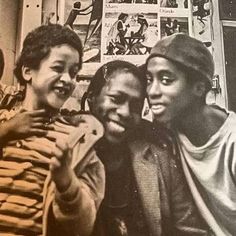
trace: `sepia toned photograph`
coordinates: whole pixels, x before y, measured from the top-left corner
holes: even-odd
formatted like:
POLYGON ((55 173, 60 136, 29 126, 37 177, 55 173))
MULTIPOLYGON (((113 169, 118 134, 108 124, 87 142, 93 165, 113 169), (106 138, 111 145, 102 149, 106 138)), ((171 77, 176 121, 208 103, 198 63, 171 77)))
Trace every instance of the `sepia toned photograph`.
POLYGON ((0 0, 0 213, 0 236, 236 236, 236 92, 236 5, 235 1, 205 0, 0 0))

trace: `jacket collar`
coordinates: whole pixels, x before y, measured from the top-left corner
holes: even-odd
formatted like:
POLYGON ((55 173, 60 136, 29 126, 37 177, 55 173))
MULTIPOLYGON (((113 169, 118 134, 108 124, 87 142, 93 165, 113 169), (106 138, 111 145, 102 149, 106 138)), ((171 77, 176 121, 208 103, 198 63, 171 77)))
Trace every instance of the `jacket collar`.
POLYGON ((90 115, 84 115, 80 118, 84 121, 80 123, 79 123, 77 127, 75 129, 73 133, 71 133, 69 139, 73 146, 72 168, 76 168, 79 162, 79 165, 82 172, 83 167, 85 167, 89 161, 89 160, 84 159, 90 151, 92 151, 96 142, 103 136, 104 132, 103 126, 102 125, 94 116, 90 115))

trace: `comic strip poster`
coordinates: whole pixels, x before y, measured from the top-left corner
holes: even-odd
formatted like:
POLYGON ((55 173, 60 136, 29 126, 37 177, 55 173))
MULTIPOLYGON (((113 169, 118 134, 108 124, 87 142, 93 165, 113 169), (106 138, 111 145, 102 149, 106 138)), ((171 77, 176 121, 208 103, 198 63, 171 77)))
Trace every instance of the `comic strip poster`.
POLYGON ((101 32, 102 12, 102 8, 103 0, 68 0, 59 0, 58 3, 58 12, 59 22, 64 25, 66 25, 75 31, 80 37, 82 41, 84 51, 83 60, 83 67, 80 73, 84 76, 94 74, 101 62, 101 32))
POLYGON ((192 8, 193 22, 194 37, 198 39, 203 42, 208 48, 212 53, 212 31, 211 26, 212 22, 212 13, 211 8, 212 10, 211 2, 208 0, 204 1, 194 0, 192 4, 192 8))
POLYGON ((189 0, 129 0, 105 0, 103 7, 102 35, 101 46, 101 62, 104 63, 116 59, 126 60, 139 65, 144 63, 151 49, 156 43, 157 41, 166 36, 178 32, 186 33, 192 35, 190 4, 189 0))
MULTIPOLYGON (((193 35, 193 31, 192 24, 194 19, 200 28, 199 32, 203 32, 202 37, 206 35, 202 25, 204 24, 206 29, 208 22, 203 21, 203 23, 199 22, 199 13, 194 17, 191 12, 194 7, 197 12, 201 11, 201 7, 192 6, 192 1, 188 0, 79 0, 58 0, 57 13, 53 10, 45 12, 43 21, 47 23, 52 23, 58 20, 62 24, 68 25, 79 35, 82 41, 84 49, 84 64, 81 72, 82 76, 92 76, 101 64, 116 59, 126 60, 138 65, 143 64, 150 52, 151 48, 155 45, 157 41, 167 36, 177 32, 181 32, 193 35)), ((51 1, 47 0, 46 3, 50 5, 51 1)), ((55 4, 52 5, 55 9, 55 4)))

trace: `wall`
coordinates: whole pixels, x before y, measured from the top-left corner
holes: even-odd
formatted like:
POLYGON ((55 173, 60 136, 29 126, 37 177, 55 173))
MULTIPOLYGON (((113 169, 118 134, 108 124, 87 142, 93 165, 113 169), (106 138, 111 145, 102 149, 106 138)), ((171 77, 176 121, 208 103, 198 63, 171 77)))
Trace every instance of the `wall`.
MULTIPOLYGON (((14 82, 12 70, 13 71, 15 60, 21 48, 24 37, 28 32, 46 21, 53 12, 53 16, 50 20, 53 24, 58 20, 61 21, 60 17, 57 19, 57 16, 62 16, 62 7, 65 3, 65 0, 0 0, 0 22, 6 22, 0 26, 0 46, 4 51, 6 66, 3 77, 3 82, 9 84, 13 84, 14 82)), ((223 44, 223 39, 222 26, 219 17, 219 1, 209 0, 211 4, 211 16, 209 16, 210 22, 212 47, 211 50, 215 61, 216 75, 219 75, 219 80, 221 89, 219 94, 211 92, 208 97, 208 102, 218 104, 224 107, 228 107, 227 96, 226 81, 223 44)), ((200 32, 197 28, 195 32, 200 32)), ((67 0, 72 2, 75 0, 67 0)))
POLYGON ((19 1, 15 0, 0 0, 0 20, 1 24, 0 31, 0 46, 3 51, 5 59, 5 67, 2 82, 10 85, 13 84, 13 71, 15 60, 16 46, 17 24, 19 5, 19 1))

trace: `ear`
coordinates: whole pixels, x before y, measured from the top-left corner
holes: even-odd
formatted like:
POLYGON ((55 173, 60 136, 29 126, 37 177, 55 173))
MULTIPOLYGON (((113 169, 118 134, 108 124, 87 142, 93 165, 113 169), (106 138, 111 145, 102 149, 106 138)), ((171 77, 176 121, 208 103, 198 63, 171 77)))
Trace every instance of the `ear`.
POLYGON ((22 66, 22 75, 25 81, 29 82, 30 80, 31 82, 32 76, 32 69, 26 66, 22 66))
POLYGON ((201 97, 206 94, 206 85, 204 81, 199 81, 195 82, 195 83, 193 87, 193 92, 197 97, 201 97))

